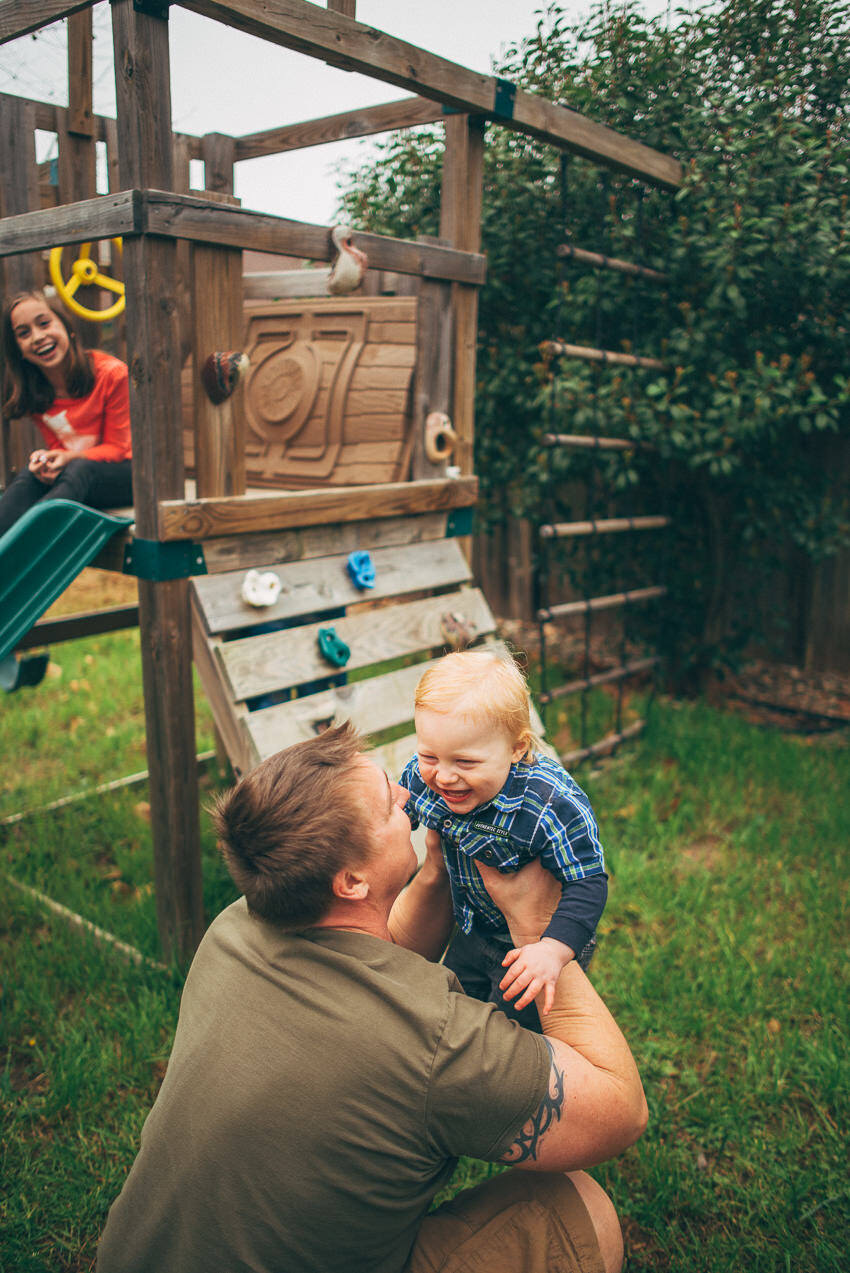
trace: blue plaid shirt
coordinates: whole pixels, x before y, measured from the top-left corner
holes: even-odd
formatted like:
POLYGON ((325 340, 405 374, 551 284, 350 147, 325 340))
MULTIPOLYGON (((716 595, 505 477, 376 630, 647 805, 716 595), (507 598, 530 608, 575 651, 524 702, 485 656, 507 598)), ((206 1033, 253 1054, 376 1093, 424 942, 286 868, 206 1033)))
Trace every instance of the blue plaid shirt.
POLYGON ((477 858, 505 873, 515 872, 536 857, 564 886, 561 900, 544 935, 563 942, 578 953, 593 935, 607 898, 607 879, 596 820, 585 793, 558 762, 542 755, 532 763, 513 763, 504 787, 493 799, 466 814, 454 814, 442 798, 423 783, 416 755, 407 763, 399 783, 411 793, 406 808, 414 828, 421 823, 439 832, 451 887, 455 918, 464 933, 476 930, 510 942, 506 921, 489 897, 474 862, 477 858))

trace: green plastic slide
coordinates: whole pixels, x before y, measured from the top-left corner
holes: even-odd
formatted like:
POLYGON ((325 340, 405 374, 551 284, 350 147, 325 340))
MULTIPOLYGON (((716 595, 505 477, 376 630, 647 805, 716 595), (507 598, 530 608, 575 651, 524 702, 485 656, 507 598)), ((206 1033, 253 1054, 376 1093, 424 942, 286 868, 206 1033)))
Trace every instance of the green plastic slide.
POLYGON ((132 518, 114 516, 68 500, 56 499, 41 502, 29 510, 0 539, 0 661, 7 656, 36 621, 82 569, 88 565, 112 536, 132 524, 132 518))

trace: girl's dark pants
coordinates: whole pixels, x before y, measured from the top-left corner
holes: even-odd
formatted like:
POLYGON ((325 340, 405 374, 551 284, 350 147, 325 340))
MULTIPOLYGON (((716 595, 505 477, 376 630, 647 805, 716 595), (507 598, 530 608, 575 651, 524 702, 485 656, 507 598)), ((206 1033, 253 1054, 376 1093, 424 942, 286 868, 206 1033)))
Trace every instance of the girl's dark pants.
POLYGON ((31 507, 43 500, 62 498, 74 501, 96 509, 120 507, 132 504, 132 463, 130 459, 113 462, 77 458, 70 461, 50 485, 43 483, 25 468, 11 482, 0 500, 0 536, 4 533, 31 507))

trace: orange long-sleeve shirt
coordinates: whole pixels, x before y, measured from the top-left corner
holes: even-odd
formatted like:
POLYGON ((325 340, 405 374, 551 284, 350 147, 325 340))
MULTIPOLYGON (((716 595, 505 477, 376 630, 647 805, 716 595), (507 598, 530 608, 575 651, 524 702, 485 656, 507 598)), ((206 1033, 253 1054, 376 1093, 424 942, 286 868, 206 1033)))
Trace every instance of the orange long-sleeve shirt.
POLYGON ((95 383, 91 392, 83 398, 56 398, 48 410, 32 417, 49 449, 67 450, 91 460, 106 461, 120 461, 131 457, 128 369, 124 362, 103 351, 95 349, 89 351, 95 375, 95 383))

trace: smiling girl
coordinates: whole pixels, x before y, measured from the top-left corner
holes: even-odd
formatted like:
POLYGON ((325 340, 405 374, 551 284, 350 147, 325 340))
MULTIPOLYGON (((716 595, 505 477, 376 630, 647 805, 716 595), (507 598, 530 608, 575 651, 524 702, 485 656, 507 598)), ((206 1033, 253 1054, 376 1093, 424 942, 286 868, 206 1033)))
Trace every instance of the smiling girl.
POLYGON ((31 507, 43 499, 66 498, 98 509, 132 504, 128 369, 123 362, 100 350, 82 350, 68 319, 41 291, 16 294, 4 304, 2 315, 2 341, 5 366, 2 411, 8 420, 30 415, 44 438, 44 448, 32 452, 27 465, 8 486, 0 501, 0 536, 31 507))

